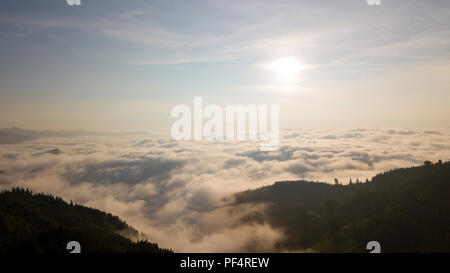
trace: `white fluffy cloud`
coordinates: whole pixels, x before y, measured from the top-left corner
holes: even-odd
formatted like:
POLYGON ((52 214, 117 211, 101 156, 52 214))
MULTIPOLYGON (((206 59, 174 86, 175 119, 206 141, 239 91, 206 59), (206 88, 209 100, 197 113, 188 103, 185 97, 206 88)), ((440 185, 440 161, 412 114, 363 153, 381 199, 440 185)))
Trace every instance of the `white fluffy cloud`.
POLYGON ((172 248, 176 251, 196 251, 200 252, 221 251, 276 251, 276 243, 284 237, 283 233, 264 223, 250 225, 241 219, 256 213, 264 213, 264 206, 231 206, 233 193, 270 184, 278 180, 305 179, 332 183, 335 177, 345 184, 350 178, 363 180, 385 170, 419 164, 426 160, 450 160, 450 130, 396 129, 368 129, 347 130, 289 130, 281 132, 282 139, 279 150, 272 152, 261 152, 257 143, 245 142, 175 142, 169 139, 141 136, 88 136, 69 138, 40 138, 20 144, 2 145, 0 153, 0 188, 27 187, 38 192, 51 193, 87 206, 95 207, 118 215, 139 230, 145 232, 151 240, 158 242, 163 247, 172 248))

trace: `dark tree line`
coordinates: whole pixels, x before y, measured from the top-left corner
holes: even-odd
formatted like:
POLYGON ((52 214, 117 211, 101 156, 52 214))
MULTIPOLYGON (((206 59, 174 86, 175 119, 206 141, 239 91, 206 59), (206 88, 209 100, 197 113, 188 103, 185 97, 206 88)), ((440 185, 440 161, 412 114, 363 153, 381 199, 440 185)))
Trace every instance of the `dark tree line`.
POLYGON ((87 253, 112 252, 129 253, 142 253, 171 252, 171 250, 159 248, 157 244, 144 241, 133 241, 121 235, 122 234, 137 238, 139 233, 117 217, 102 211, 67 202, 58 197, 44 194, 34 194, 27 189, 16 188, 9 191, 1 191, 0 196, 0 253, 19 252, 66 253, 66 244, 70 241, 77 241, 81 244, 82 252, 87 253))
POLYGON ((450 162, 444 163, 440 161, 434 164, 428 161, 422 166, 392 170, 377 175, 365 183, 354 183, 344 186, 335 181, 335 185, 302 181, 282 182, 255 190, 246 191, 236 195, 237 204, 265 202, 271 204, 264 215, 259 215, 245 221, 264 221, 286 232, 288 238, 279 245, 280 248, 301 249, 310 249, 323 252, 366 252, 366 243, 373 240, 381 242, 382 252, 450 252, 450 162))

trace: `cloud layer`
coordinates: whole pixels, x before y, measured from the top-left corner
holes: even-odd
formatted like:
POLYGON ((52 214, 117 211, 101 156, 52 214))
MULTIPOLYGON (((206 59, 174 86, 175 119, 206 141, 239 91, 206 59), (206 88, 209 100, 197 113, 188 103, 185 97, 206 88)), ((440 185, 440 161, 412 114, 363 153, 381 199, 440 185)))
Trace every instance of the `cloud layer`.
POLYGON ((244 220, 251 215, 264 213, 264 206, 231 206, 233 193, 270 184, 279 180, 303 179, 333 183, 334 177, 346 185, 350 178, 364 180, 383 170, 420 164, 426 160, 450 160, 450 129, 381 129, 366 128, 347 130, 286 130, 281 132, 280 148, 273 152, 260 152, 258 143, 246 142, 183 141, 175 142, 169 139, 140 135, 90 136, 39 138, 20 144, 0 145, 0 188, 27 187, 35 191, 55 194, 81 204, 98 208, 118 215, 139 230, 145 232, 151 240, 177 251, 213 252, 278 251, 277 242, 284 238, 283 231, 275 229, 263 222, 259 224, 248 224, 244 220))

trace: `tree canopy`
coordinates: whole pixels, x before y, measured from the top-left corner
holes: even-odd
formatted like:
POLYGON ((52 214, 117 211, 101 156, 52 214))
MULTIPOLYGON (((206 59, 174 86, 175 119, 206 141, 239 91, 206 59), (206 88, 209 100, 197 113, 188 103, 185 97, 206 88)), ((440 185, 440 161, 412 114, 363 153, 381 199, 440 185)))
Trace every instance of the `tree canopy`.
POLYGON ((67 203, 61 198, 45 194, 34 194, 27 189, 16 188, 0 192, 0 253, 19 252, 66 253, 66 244, 70 241, 79 241, 83 253, 116 253, 142 253, 171 252, 171 250, 158 248, 158 244, 140 240, 134 241, 128 238, 138 238, 139 234, 136 230, 117 217, 99 210, 75 204, 73 202, 67 203))
POLYGON ((288 237, 278 247, 295 250, 306 249, 323 252, 366 252, 366 243, 370 241, 379 241, 384 252, 450 252, 450 162, 443 163, 440 161, 435 164, 428 161, 422 166, 397 169, 378 174, 369 181, 343 186, 303 181, 290 181, 280 182, 259 189, 242 192, 236 195, 236 203, 266 203, 270 204, 264 214, 249 221, 264 221, 284 231, 288 237))

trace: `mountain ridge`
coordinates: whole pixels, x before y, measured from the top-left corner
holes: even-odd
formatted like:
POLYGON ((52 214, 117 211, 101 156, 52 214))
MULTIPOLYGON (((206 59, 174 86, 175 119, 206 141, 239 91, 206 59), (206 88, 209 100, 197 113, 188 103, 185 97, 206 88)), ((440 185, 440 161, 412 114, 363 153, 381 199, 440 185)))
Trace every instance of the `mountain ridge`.
POLYGON ((15 188, 0 192, 0 253, 21 252, 66 253, 66 244, 70 241, 78 241, 81 245, 83 253, 162 253, 173 252, 169 249, 162 249, 155 243, 151 243, 144 240, 139 240, 140 234, 132 227, 118 217, 100 210, 66 202, 62 198, 40 193, 36 194, 26 189, 15 188), (136 238, 138 241, 133 241, 129 238, 136 238))
POLYGON ((450 162, 439 161, 434 164, 428 161, 421 166, 396 169, 378 174, 366 183, 359 183, 348 185, 334 185, 323 183, 300 181, 278 182, 272 185, 235 194, 235 205, 264 203, 268 204, 265 212, 242 221, 260 223, 265 222, 276 228, 281 229, 288 237, 278 244, 279 249, 295 250, 300 249, 311 249, 321 252, 366 252, 366 243, 373 240, 379 241, 386 252, 450 252, 450 162))

